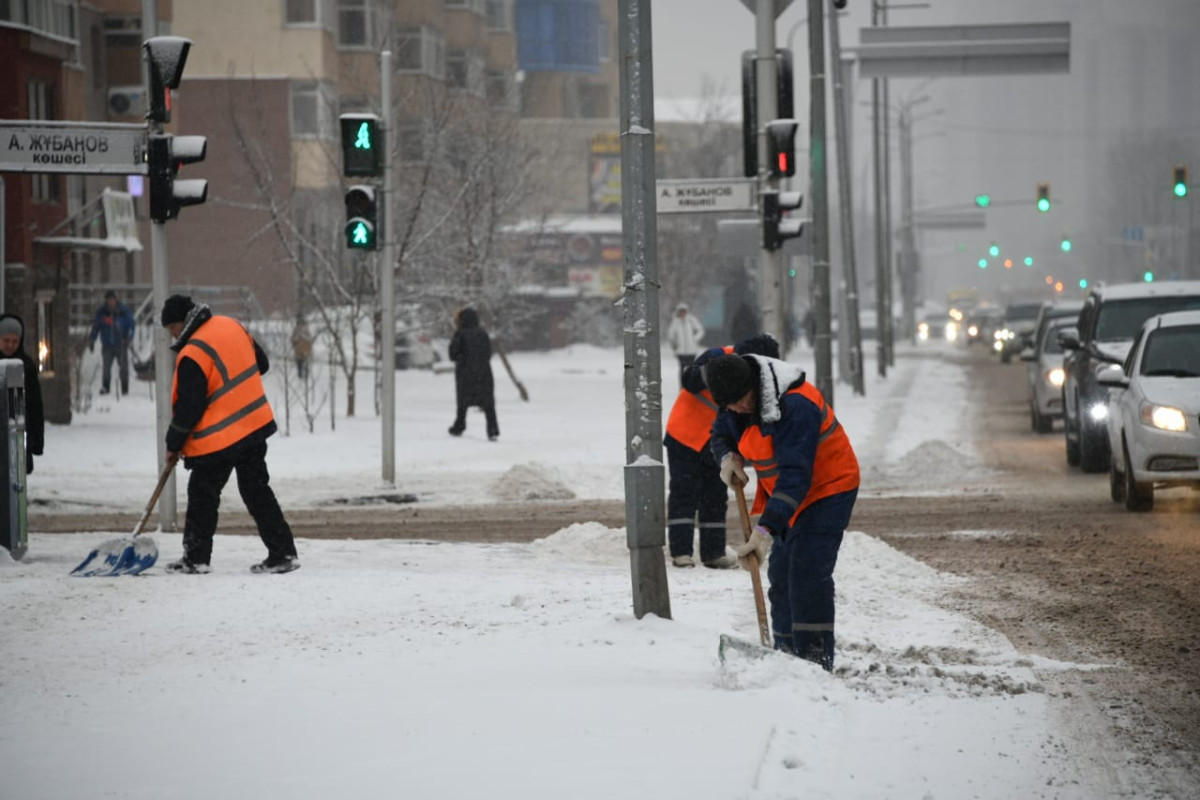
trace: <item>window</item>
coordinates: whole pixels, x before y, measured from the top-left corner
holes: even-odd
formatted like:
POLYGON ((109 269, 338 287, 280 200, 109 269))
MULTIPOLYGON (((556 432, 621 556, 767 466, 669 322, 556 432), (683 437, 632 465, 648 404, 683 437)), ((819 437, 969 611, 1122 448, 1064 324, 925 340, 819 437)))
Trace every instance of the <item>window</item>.
POLYGON ((512 73, 501 70, 488 70, 485 76, 485 87, 486 97, 492 107, 499 109, 514 111, 517 109, 515 83, 512 73))
POLYGON ((285 0, 285 23, 290 24, 316 24, 317 20, 317 0, 285 0))
POLYGON ((24 25, 47 34, 69 39, 75 40, 77 35, 77 0, 0 0, 0 19, 24 25))
POLYGON ((376 0, 338 0, 338 25, 339 45, 343 48, 373 48, 374 42, 376 19, 376 0))
POLYGON ((484 95, 484 80, 483 76, 484 64, 482 57, 476 53, 459 50, 451 50, 446 57, 446 82, 449 87, 462 90, 481 97, 484 95))
POLYGON ((472 12, 483 16, 487 11, 486 4, 486 0, 445 0, 444 6, 448 10, 459 10, 472 12))
POLYGON ((513 31, 511 0, 488 0, 487 7, 487 19, 488 27, 494 31, 513 31))
MULTIPOLYGON (((55 118, 53 98, 53 87, 46 82, 30 79, 27 84, 27 118, 31 120, 47 120, 55 118)), ((60 198, 60 181, 58 175, 45 173, 34 173, 30 174, 32 198, 35 202, 58 202, 60 198)))
POLYGON ((333 126, 330 98, 334 95, 328 86, 314 82, 296 82, 291 85, 291 136, 298 138, 333 138, 333 126))
POLYGON ((54 292, 50 290, 40 290, 36 293, 37 333, 37 353, 38 371, 49 378, 55 374, 56 354, 52 325, 54 292))
POLYGON ((441 34, 427 27, 399 28, 396 33, 396 51, 394 60, 395 68, 398 73, 407 73, 424 74, 440 79, 445 77, 445 50, 444 39, 441 34))

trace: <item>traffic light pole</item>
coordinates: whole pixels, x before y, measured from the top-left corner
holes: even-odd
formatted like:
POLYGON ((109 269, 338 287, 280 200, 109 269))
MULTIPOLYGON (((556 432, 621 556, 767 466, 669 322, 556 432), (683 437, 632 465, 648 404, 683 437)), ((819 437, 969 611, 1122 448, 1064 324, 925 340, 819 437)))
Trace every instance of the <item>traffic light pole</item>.
POLYGON ((395 269, 394 258, 395 229, 392 223, 392 213, 395 179, 391 154, 396 138, 389 135, 392 125, 392 52, 385 49, 380 55, 381 87, 383 162, 383 194, 379 216, 382 221, 382 245, 378 265, 381 312, 381 364, 382 480, 390 484, 395 484, 395 292, 395 269))
MULTIPOLYGON (((161 475, 166 463, 166 436, 172 414, 171 389, 175 364, 172 357, 170 335, 158 322, 158 314, 166 302, 170 286, 167 237, 163 222, 151 222, 152 293, 154 302, 154 344, 157 449, 158 469, 161 475)), ((177 531, 177 497, 175 471, 171 470, 159 498, 158 511, 160 527, 165 532, 177 531)), ((144 40, 157 36, 157 17, 156 0, 142 0, 141 5, 144 40)), ((152 82, 148 63, 144 63, 143 77, 148 98, 152 90, 152 82)), ((161 134, 164 127, 161 122, 151 121, 149 125, 149 134, 161 134)))
MULTIPOLYGON (((757 160, 761 192, 779 192, 779 179, 772 176, 769 166, 769 152, 766 129, 767 123, 776 119, 778 112, 778 84, 775 34, 776 0, 757 0, 756 13, 756 105, 758 125, 757 138, 757 160)), ((758 295, 762 331, 771 334, 784 347, 786 343, 782 285, 782 250, 760 247, 758 265, 758 295)))

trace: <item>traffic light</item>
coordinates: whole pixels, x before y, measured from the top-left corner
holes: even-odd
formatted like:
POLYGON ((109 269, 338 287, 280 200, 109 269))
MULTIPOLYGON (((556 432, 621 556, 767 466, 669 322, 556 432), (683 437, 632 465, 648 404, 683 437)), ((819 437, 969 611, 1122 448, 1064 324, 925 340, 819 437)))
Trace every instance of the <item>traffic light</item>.
POLYGON ((150 217, 153 222, 160 223, 176 218, 181 207, 205 203, 207 195, 207 180, 201 179, 177 180, 176 176, 181 165, 203 161, 206 155, 206 136, 174 136, 169 134, 151 133, 148 137, 148 170, 150 197, 150 217))
POLYGON ((1036 206, 1038 211, 1044 213, 1049 211, 1051 207, 1050 194, 1050 188, 1048 183, 1039 183, 1037 186, 1037 199, 1036 206))
POLYGON ((1153 271, 1148 270, 1143 273, 1143 281, 1148 283, 1153 282, 1155 277, 1153 271))
POLYGON ((975 198, 975 204, 980 208, 988 208, 992 202, 989 194, 978 194, 975 198))
MULTIPOLYGON (((755 177, 758 172, 758 140, 756 50, 747 50, 742 53, 742 108, 743 112, 742 127, 744 176, 755 177)), ((777 118, 790 120, 794 115, 792 55, 789 49, 776 49, 777 77, 777 118)))
POLYGON ((998 257, 1000 253, 1000 248, 996 243, 992 243, 989 248, 989 255, 993 257, 998 257))
POLYGON ((795 174, 794 148, 794 139, 799 124, 793 119, 777 119, 767 124, 766 129, 767 136, 768 164, 769 173, 774 177, 787 177, 795 174))
POLYGON ((343 154, 343 174, 348 177, 364 176, 373 177, 381 175, 383 162, 382 153, 383 145, 379 118, 372 114, 344 114, 339 117, 341 128, 341 139, 343 154))
POLYGON ((779 250, 786 239, 799 237, 803 234, 804 221, 800 219, 785 219, 786 212, 797 210, 803 205, 803 195, 799 192, 789 192, 767 191, 760 194, 762 212, 763 232, 762 247, 768 250, 779 250))
POLYGON ((1061 250, 1065 253, 1071 252, 1072 248, 1072 242, 1068 236, 1064 236, 1060 242, 1060 246, 1061 250))
POLYGON ((345 228, 346 244, 349 249, 373 250, 377 249, 377 226, 378 212, 375 188, 362 184, 349 187, 344 196, 347 220, 345 228))
POLYGON ((977 263, 980 269, 986 269, 988 265, 988 262, 986 258, 980 258, 977 263))
POLYGON ((1173 189, 1174 195, 1178 198, 1183 198, 1187 196, 1188 192, 1188 172, 1186 166, 1176 166, 1174 169, 1174 182, 1173 189))
POLYGON ((143 57, 147 64, 150 88, 148 103, 147 118, 154 123, 167 123, 171 121, 171 103, 170 90, 178 89, 192 41, 185 38, 172 36, 157 36, 143 42, 143 57))
POLYGON ((1083 289, 1087 288, 1089 284, 1087 278, 1081 278, 1079 281, 1079 288, 1083 289))
POLYGON ((1032 267, 1034 264, 1034 260, 1031 255, 1024 258, 1024 265, 1027 267, 1032 267))

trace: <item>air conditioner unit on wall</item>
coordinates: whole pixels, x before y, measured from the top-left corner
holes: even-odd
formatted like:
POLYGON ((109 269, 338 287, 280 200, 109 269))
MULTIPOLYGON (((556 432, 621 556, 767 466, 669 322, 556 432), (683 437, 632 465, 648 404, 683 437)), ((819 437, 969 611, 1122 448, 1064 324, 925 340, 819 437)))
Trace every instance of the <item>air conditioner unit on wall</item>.
POLYGON ((142 85, 110 87, 108 93, 108 114, 110 118, 143 118, 146 112, 145 95, 145 90, 142 85))

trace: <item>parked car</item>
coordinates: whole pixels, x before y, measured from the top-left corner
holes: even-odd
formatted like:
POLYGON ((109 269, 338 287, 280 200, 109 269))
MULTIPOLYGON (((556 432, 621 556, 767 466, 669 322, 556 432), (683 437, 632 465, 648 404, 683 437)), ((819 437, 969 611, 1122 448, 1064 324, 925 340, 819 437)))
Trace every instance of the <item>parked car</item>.
MULTIPOLYGON (((1028 349, 1030 353, 1034 352, 1035 344, 1041 340, 1045 328, 1051 325, 1059 326, 1059 322, 1064 318, 1069 318, 1072 322, 1076 321, 1083 306, 1083 300, 1075 301, 1060 301, 1044 303, 1041 308, 1036 319, 1033 332, 1028 349)), ((1024 350, 1022 356, 1026 355, 1024 350)))
POLYGON ((1037 319, 1044 304, 1041 300, 1036 302, 1024 302, 1008 304, 1005 309, 1002 322, 995 336, 995 348, 999 353, 1003 363, 1009 363, 1014 355, 1031 346, 1033 336, 1037 319))
POLYGON ((1040 334, 1033 347, 1023 352, 1021 358, 1027 362, 1027 376, 1032 430, 1038 433, 1048 433, 1052 430, 1054 421, 1061 418, 1063 408, 1062 391, 1065 375, 1063 367, 1063 350, 1059 336, 1063 332, 1077 336, 1076 321, 1073 317, 1056 317, 1040 329, 1040 334))
POLYGON ((1079 315, 1077 337, 1063 337, 1065 378, 1063 418, 1067 460, 1070 465, 1078 465, 1086 472, 1102 472, 1110 466, 1110 446, 1106 420, 1108 412, 1108 389, 1097 381, 1098 368, 1111 364, 1122 364, 1128 355, 1134 339, 1144 322, 1150 317, 1175 311, 1200 309, 1200 281, 1173 281, 1160 283, 1138 283, 1116 284, 1098 287, 1089 294, 1079 315))
POLYGON ((1111 453, 1110 464, 1111 497, 1133 511, 1147 511, 1153 507, 1155 488, 1184 485, 1200 490, 1200 311, 1183 311, 1151 317, 1143 326, 1123 365, 1109 365, 1098 374, 1099 382, 1112 389, 1109 400, 1108 430, 1111 453))
POLYGON ((440 358, 427 331, 419 330, 401 331, 396 335, 395 354, 395 368, 400 370, 413 369, 431 369, 440 358))

